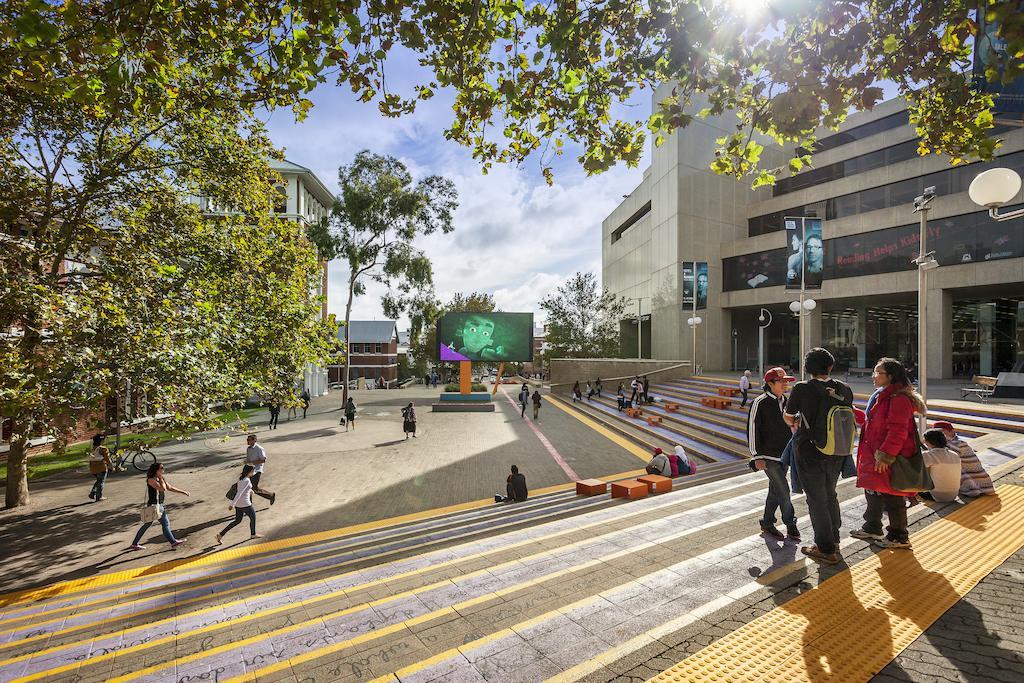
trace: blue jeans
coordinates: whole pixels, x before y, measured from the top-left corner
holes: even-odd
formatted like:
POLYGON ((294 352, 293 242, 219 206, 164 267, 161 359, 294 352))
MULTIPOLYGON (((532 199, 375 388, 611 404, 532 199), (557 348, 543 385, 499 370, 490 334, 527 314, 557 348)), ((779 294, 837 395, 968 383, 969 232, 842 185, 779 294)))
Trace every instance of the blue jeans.
POLYGON ((94 475, 95 479, 95 482, 88 497, 97 500, 101 500, 103 493, 103 488, 107 473, 105 470, 104 472, 94 475))
MULTIPOLYGON (((165 510, 159 519, 165 539, 172 545, 176 543, 177 541, 171 530, 169 520, 165 510)), ((147 522, 142 525, 138 531, 133 542, 133 545, 138 545, 143 536, 152 525, 152 522, 147 522)))
POLYGON ((789 528, 795 528, 797 524, 794 506, 791 501, 790 489, 785 470, 778 461, 765 460, 765 473, 769 481, 769 490, 766 500, 764 514, 761 522, 761 526, 774 526, 776 522, 775 513, 780 510, 783 523, 789 528))

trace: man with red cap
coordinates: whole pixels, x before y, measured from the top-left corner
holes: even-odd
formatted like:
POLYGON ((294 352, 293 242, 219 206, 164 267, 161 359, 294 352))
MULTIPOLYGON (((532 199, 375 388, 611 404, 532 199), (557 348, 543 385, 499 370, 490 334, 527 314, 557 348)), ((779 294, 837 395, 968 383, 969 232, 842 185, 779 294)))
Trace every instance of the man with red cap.
POLYGON ((656 448, 652 458, 645 468, 648 474, 656 474, 667 477, 672 477, 670 460, 663 452, 661 448, 656 448))
POLYGON ((994 495, 995 491, 991 478, 987 473, 972 447, 958 436, 952 424, 947 421, 936 421, 931 427, 942 430, 947 440, 947 447, 959 453, 961 461, 961 477, 959 495, 963 497, 977 497, 983 495, 994 495))
POLYGON ((779 540, 791 539, 797 542, 800 538, 785 469, 781 462, 781 457, 792 437, 793 429, 784 421, 783 414, 787 400, 785 394, 789 383, 795 381, 794 377, 787 375, 781 367, 773 367, 764 374, 763 393, 752 401, 748 416, 747 431, 751 470, 764 471, 769 481, 769 488, 760 527, 763 533, 779 540), (782 520, 787 528, 787 534, 782 534, 776 527, 775 513, 778 509, 781 513, 782 520))

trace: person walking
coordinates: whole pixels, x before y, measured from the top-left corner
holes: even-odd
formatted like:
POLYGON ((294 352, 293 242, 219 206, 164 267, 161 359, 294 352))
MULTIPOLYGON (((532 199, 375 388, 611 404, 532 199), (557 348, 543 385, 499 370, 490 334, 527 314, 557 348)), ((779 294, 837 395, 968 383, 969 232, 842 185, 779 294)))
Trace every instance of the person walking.
POLYGON ((159 521, 164 536, 173 549, 178 547, 186 542, 186 538, 176 539, 173 534, 164 504, 166 491, 175 492, 188 497, 190 493, 172 486, 166 479, 164 473, 164 466, 158 461, 149 466, 147 472, 146 487, 146 501, 143 516, 144 521, 138 530, 130 547, 134 551, 143 550, 145 546, 140 545, 143 536, 152 525, 154 521, 159 521))
POLYGON ((650 389, 650 382, 646 374, 642 379, 643 400, 645 404, 649 404, 653 401, 651 401, 649 389, 650 389))
POLYGON ((231 522, 215 536, 216 544, 220 545, 227 532, 239 524, 244 516, 248 516, 250 527, 250 538, 255 539, 263 536, 256 531, 256 515, 252 500, 253 486, 250 478, 254 471, 253 465, 245 464, 236 486, 236 493, 228 509, 235 512, 235 519, 231 522))
MULTIPOLYGON (((852 420, 853 391, 844 383, 829 376, 836 362, 831 353, 824 348, 816 347, 808 352, 804 359, 804 367, 813 378, 794 384, 783 414, 786 421, 791 427, 796 427, 794 459, 805 495, 814 537, 814 545, 801 548, 803 554, 828 564, 836 564, 841 561, 838 551, 841 516, 836 487, 842 470, 845 452, 826 456, 820 449, 821 440, 815 442, 815 435, 829 428, 827 417, 830 406, 848 406, 852 420)), ((832 414, 837 417, 841 414, 836 411, 832 414)))
POLYGON ((598 398, 600 398, 603 390, 603 386, 600 377, 596 378, 595 388, 598 398))
POLYGON ((578 401, 582 402, 582 393, 580 385, 578 379, 574 384, 572 390, 572 399, 573 403, 578 401))
POLYGON ((739 381, 739 387, 742 397, 741 408, 745 407, 748 399, 748 394, 751 384, 750 379, 751 373, 749 370, 745 370, 739 381))
POLYGON ((794 377, 787 375, 781 367, 773 367, 764 374, 763 393, 752 401, 747 422, 747 436, 750 455, 749 467, 755 471, 763 471, 768 479, 769 485, 763 516, 760 522, 761 532, 778 540, 790 539, 800 541, 795 510, 791 500, 790 487, 786 474, 786 469, 781 463, 781 457, 791 438, 793 431, 783 418, 787 400, 785 395, 789 383, 795 381, 794 377), (788 533, 783 534, 776 527, 775 511, 779 511, 788 533))
POLYGON ((864 523, 861 529, 852 531, 850 535, 856 538, 871 541, 884 548, 911 548, 907 526, 907 499, 916 495, 893 488, 891 481, 892 466, 898 457, 908 458, 916 454, 919 447, 919 438, 914 419, 915 413, 925 414, 926 410, 922 397, 913 389, 905 367, 895 358, 883 358, 875 365, 872 377, 874 385, 878 390, 871 401, 857 451, 857 486, 864 490, 867 505, 863 517, 864 523), (887 515, 889 524, 883 536, 882 518, 883 509, 887 515))
POLYGON ((536 420, 539 418, 539 412, 542 400, 541 393, 540 395, 539 389, 535 389, 532 395, 533 409, 533 419, 536 420))
POLYGON ((300 397, 301 402, 302 400, 303 419, 307 418, 307 411, 310 405, 311 401, 311 397, 310 393, 308 389, 304 387, 302 391, 300 397))
POLYGON ((631 388, 630 405, 636 405, 637 400, 638 396, 642 391, 642 386, 640 382, 639 376, 635 376, 633 380, 631 380, 630 386, 631 388))
POLYGON ((268 429, 277 429, 278 421, 281 407, 281 403, 278 401, 274 401, 269 404, 270 420, 268 429))
POLYGON ((103 495, 103 488, 105 480, 109 471, 113 471, 114 467, 113 463, 109 455, 109 449, 99 444, 92 452, 89 459, 89 466, 90 472, 95 479, 88 497, 95 502, 99 502, 106 499, 103 495))
POLYGON ((518 398, 521 408, 521 418, 525 420, 525 413, 529 400, 530 396, 528 386, 529 385, 523 384, 522 388, 518 396, 518 398))
POLYGON ((405 433, 406 440, 408 440, 410 433, 415 439, 416 435, 416 416, 414 406, 412 402, 409 402, 407 406, 402 410, 403 422, 403 429, 405 433))
POLYGON ((352 397, 350 395, 344 407, 344 420, 345 418, 346 433, 350 427, 353 431, 355 427, 356 411, 356 406, 352 397))
POLYGON ((586 397, 589 402, 595 393, 596 393, 594 389, 590 380, 588 380, 586 384, 587 384, 586 389, 586 397))
POLYGON ((247 448, 244 463, 254 467, 254 472, 250 478, 252 487, 256 494, 270 501, 271 506, 276 502, 276 493, 261 488, 260 483, 267 457, 265 450, 261 445, 257 443, 257 437, 254 433, 247 436, 247 448))

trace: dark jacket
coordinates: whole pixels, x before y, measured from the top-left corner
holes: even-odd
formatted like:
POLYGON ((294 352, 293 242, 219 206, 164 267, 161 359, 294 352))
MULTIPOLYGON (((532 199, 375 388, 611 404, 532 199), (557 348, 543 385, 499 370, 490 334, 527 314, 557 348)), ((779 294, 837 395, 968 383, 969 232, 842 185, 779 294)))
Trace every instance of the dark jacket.
POLYGON ((782 417, 786 402, 785 396, 780 400, 767 389, 754 399, 749 410, 747 429, 748 446, 751 457, 751 468, 755 460, 780 461, 783 452, 792 437, 792 431, 782 417))
POLYGON ((511 491, 511 496, 515 501, 520 502, 526 501, 528 497, 527 485, 525 476, 521 473, 510 474, 507 480, 507 488, 511 491))

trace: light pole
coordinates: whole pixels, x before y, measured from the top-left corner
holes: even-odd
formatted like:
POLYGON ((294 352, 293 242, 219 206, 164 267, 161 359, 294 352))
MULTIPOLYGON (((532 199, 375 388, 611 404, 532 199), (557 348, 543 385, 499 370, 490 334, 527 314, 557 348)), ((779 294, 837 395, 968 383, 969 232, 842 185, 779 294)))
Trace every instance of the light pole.
POLYGON ((702 322, 702 318, 698 316, 694 316, 687 319, 687 325, 692 329, 693 349, 693 353, 692 370, 694 375, 698 375, 697 356, 697 346, 696 348, 697 336, 696 332, 698 327, 702 322))
POLYGON ((758 318, 759 324, 759 335, 758 358, 759 376, 764 377, 764 330, 772 324, 772 316, 769 310, 762 307, 758 318))
POLYGON ((999 214, 998 209, 1012 201, 1021 190, 1022 183, 1021 176, 1011 169, 1001 168, 995 168, 980 173, 972 182, 969 187, 969 195, 972 201, 989 209, 989 216, 998 221, 1011 220, 1015 218, 1024 217, 1024 208, 1015 210, 1005 214, 999 214))
MULTIPOLYGON (((935 186, 925 188, 922 195, 915 198, 914 203, 914 212, 920 214, 919 255, 914 261, 918 268, 918 375, 919 381, 918 390, 923 399, 927 399, 927 295, 927 272, 939 266, 932 253, 927 251, 927 218, 930 203, 936 197, 935 186)), ((919 415, 919 431, 924 432, 927 428, 927 415, 919 415)))
POLYGON ((816 301, 813 299, 806 299, 802 290, 800 300, 791 302, 789 306, 791 312, 798 316, 799 330, 799 353, 800 379, 804 381, 805 377, 804 359, 805 351, 805 341, 804 320, 816 307, 816 301))

